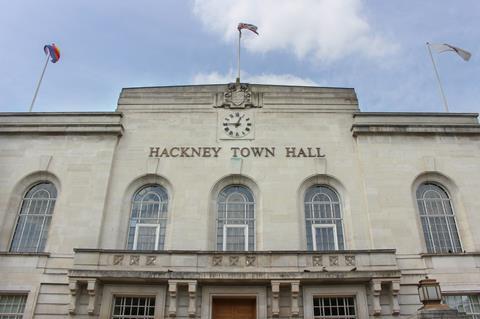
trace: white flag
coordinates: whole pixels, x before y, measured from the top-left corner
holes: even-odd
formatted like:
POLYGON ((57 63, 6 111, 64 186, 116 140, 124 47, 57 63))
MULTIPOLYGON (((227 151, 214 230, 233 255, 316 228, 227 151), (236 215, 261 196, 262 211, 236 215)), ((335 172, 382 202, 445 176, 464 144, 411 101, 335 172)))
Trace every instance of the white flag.
POLYGON ((440 53, 448 51, 453 51, 457 53, 460 57, 466 61, 470 60, 471 54, 471 53, 467 51, 457 47, 447 44, 443 43, 445 44, 429 44, 431 48, 440 53))

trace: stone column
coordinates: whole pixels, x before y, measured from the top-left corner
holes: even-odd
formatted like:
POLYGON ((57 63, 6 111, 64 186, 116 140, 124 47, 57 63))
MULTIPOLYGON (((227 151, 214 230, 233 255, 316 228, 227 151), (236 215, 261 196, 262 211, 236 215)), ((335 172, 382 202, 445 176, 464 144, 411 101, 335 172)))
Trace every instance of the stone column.
POLYGON ((299 309, 298 302, 299 291, 300 281, 298 280, 290 281, 292 280, 280 280, 271 282, 272 290, 272 317, 278 317, 280 310, 279 305, 280 285, 289 285, 291 292, 291 307, 290 311, 291 313, 291 317, 298 317, 299 313, 299 309))
POLYGON ((79 287, 79 284, 77 279, 71 279, 69 280, 70 300, 68 310, 70 314, 75 314, 76 311, 77 295, 79 287))
POLYGON ((168 284, 169 284, 168 289, 169 299, 168 316, 171 317, 176 317, 177 307, 177 282, 169 279, 168 284))
POLYGON ((279 302, 280 286, 280 282, 278 281, 273 281, 271 282, 272 288, 272 316, 274 317, 278 317, 279 315, 279 302))
POLYGON ((391 300, 392 306, 392 315, 399 315, 400 313, 399 297, 400 289, 400 280, 393 280, 391 285, 391 289, 392 301, 391 300))
POLYGON ((372 288, 373 302, 373 315, 376 316, 380 316, 381 314, 380 296, 381 292, 381 281, 376 279, 372 279, 371 288, 372 288))
POLYGON ((298 317, 299 313, 298 299, 299 293, 299 289, 300 281, 292 281, 291 284, 291 313, 292 317, 298 317))
POLYGON ((89 296, 89 298, 87 310, 89 315, 93 315, 95 314, 96 300, 96 294, 97 280, 95 279, 88 279, 87 284, 87 292, 89 296))
POLYGON ((195 317, 196 315, 196 296, 197 282, 195 281, 191 281, 189 282, 188 283, 189 302, 188 309, 188 313, 190 317, 195 317))

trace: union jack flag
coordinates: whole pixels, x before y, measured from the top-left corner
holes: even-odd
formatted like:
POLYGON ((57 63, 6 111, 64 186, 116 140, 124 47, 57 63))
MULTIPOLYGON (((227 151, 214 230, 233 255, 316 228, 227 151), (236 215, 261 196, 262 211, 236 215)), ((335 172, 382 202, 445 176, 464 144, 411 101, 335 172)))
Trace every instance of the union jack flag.
POLYGON ((237 28, 240 33, 242 29, 246 29, 251 31, 258 35, 257 29, 258 29, 256 25, 245 23, 239 23, 237 28))

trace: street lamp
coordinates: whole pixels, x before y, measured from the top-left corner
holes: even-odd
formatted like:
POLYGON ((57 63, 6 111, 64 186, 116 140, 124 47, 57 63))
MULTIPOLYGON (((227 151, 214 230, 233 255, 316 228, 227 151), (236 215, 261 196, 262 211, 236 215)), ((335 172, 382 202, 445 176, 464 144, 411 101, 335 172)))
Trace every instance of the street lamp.
POLYGON ((423 308, 428 309, 433 309, 431 308, 440 309, 448 309, 448 305, 441 304, 442 299, 442 295, 439 283, 434 279, 424 279, 419 281, 418 286, 418 290, 420 301, 424 304, 423 308))

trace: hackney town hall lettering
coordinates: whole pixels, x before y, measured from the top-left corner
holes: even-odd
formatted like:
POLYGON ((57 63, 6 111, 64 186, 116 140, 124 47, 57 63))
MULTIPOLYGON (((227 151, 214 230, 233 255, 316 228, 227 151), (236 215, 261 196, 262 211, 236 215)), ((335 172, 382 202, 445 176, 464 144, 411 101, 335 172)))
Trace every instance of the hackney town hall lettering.
MULTIPOLYGON (((272 158, 277 156, 277 153, 287 158, 320 158, 325 156, 319 147, 294 147, 290 146, 281 148, 273 147, 231 147, 227 150, 231 153, 231 157, 241 157, 246 158, 250 157, 259 158, 272 158)), ((149 147, 149 157, 162 158, 202 158, 219 157, 219 154, 223 151, 223 147, 204 147, 176 146, 172 147, 149 147)))

